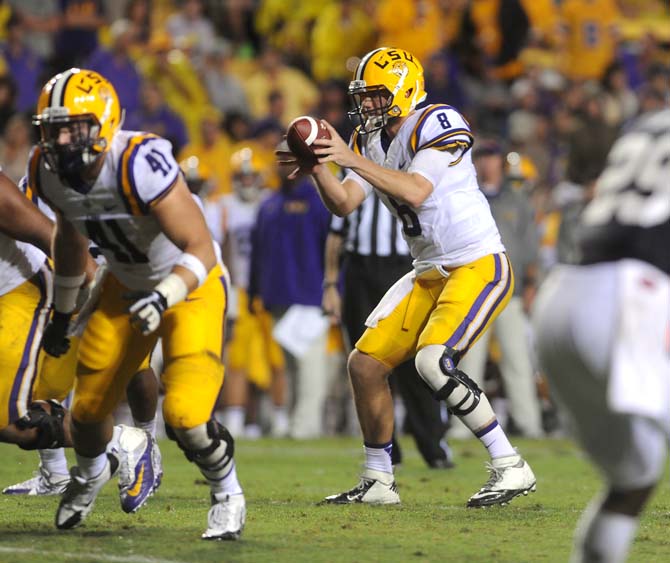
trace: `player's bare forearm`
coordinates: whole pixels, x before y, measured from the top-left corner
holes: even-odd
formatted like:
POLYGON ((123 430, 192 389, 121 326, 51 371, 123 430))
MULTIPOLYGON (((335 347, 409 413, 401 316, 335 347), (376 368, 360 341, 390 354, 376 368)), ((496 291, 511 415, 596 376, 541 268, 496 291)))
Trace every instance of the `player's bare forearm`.
MULTIPOLYGON (((157 219, 164 234, 179 248, 185 253, 197 257, 208 272, 216 265, 216 256, 212 239, 206 224, 203 214, 190 193, 183 180, 179 178, 177 183, 165 197, 152 208, 152 212, 157 219)), ((199 283, 195 274, 187 268, 180 266, 176 266, 172 271, 182 277, 189 291, 195 290, 199 283)))
POLYGON ((351 181, 342 182, 334 176, 327 166, 323 165, 317 165, 312 170, 312 176, 319 192, 321 198, 328 210, 338 216, 346 216, 359 206, 365 198, 363 190, 351 181))
POLYGON ((33 203, 28 200, 5 174, 0 172, 0 231, 13 239, 32 244, 50 256, 51 252, 51 244, 54 228, 53 222, 41 212, 37 208, 33 203))
POLYGON ((59 214, 57 220, 53 244, 52 257, 53 255, 55 273, 61 276, 75 277, 80 275, 86 271, 90 258, 88 251, 88 240, 76 230, 74 226, 59 214))
POLYGON ((318 157, 321 165, 332 161, 341 167, 353 170, 379 190, 397 200, 416 208, 433 192, 433 185, 421 175, 388 169, 377 164, 352 150, 343 140, 332 126, 324 120, 322 120, 330 132, 331 139, 319 138, 312 143, 317 148, 313 151, 318 157))
POLYGON ((419 174, 393 170, 381 166, 360 155, 356 155, 354 163, 349 167, 382 192, 391 197, 415 208, 419 207, 432 192, 433 188, 431 183, 419 174))

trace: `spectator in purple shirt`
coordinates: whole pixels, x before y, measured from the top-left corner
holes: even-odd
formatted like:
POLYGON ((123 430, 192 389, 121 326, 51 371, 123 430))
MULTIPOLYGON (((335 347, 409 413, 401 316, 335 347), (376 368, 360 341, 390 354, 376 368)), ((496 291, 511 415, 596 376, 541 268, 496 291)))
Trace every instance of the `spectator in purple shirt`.
MULTIPOLYGON (((261 205, 252 239, 252 256, 249 301, 253 301, 253 296, 260 295, 266 309, 278 320, 293 304, 313 307, 320 315, 321 309, 325 241, 328 233, 330 216, 309 179, 288 180, 283 174, 280 190, 267 198, 261 205)), ((319 437, 323 431, 323 413, 329 385, 326 350, 327 331, 313 338, 304 354, 298 357, 284 349, 293 407, 290 412, 289 435, 296 440, 319 437)))
POLYGON ((98 46, 98 32, 105 24, 104 0, 60 0, 60 27, 54 38, 54 70, 58 72, 74 66, 80 66, 98 46))
POLYGON ((128 52, 134 43, 138 35, 137 27, 128 20, 124 19, 119 19, 111 26, 110 31, 112 42, 110 49, 100 47, 94 51, 85 66, 90 69, 98 72, 114 84, 122 107, 125 108, 127 114, 131 114, 139 109, 140 103, 141 78, 128 52))
POLYGON ((1 48, 1 52, 7 63, 9 71, 16 88, 16 98, 15 109, 20 112, 33 112, 37 101, 43 80, 42 73, 43 63, 40 57, 29 48, 25 42, 25 27, 19 17, 13 14, 7 24, 7 37, 6 42, 1 48))
POLYGON ((124 129, 151 132, 168 139, 172 144, 175 157, 183 147, 187 144, 188 138, 185 126, 180 117, 171 111, 165 103, 162 94, 156 85, 147 81, 142 84, 140 106, 138 110, 127 116, 124 129))

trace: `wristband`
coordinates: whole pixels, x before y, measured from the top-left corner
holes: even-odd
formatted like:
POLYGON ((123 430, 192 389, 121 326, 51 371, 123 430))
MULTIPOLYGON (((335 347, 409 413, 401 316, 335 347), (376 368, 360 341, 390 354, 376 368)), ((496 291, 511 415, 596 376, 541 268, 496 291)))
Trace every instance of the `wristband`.
POLYGON ((207 277, 208 273, 207 269, 199 258, 189 253, 182 253, 174 265, 177 265, 183 267, 189 270, 198 279, 198 287, 204 283, 207 277))
POLYGON ((65 276, 57 274, 54 275, 54 307, 56 311, 67 314, 71 313, 76 309, 77 301, 80 289, 86 278, 85 272, 77 276, 65 276))
POLYGON ((335 287, 338 286, 338 282, 332 282, 324 281, 322 285, 322 289, 327 289, 331 287, 335 287))
POLYGON ((184 300, 189 293, 187 285, 181 276, 175 273, 171 273, 155 286, 154 290, 160 293, 165 298, 168 308, 184 300))

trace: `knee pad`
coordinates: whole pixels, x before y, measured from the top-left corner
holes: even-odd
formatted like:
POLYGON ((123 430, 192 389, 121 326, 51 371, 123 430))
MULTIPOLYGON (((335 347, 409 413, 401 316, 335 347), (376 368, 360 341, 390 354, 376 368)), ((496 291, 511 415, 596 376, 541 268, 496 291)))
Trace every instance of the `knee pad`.
POLYGON ((417 354, 415 360, 415 365, 419 374, 433 392, 434 397, 438 400, 447 400, 450 412, 461 417, 472 411, 477 405, 482 392, 478 385, 463 372, 456 367, 460 354, 451 348, 440 345, 430 345, 421 349, 417 354), (451 404, 450 397, 460 385, 464 386, 466 391, 455 404, 451 404), (465 403, 468 403, 467 409, 462 408, 465 403))
POLYGON ((232 460, 234 453, 234 439, 227 429, 216 420, 211 419, 206 423, 190 429, 175 429, 166 424, 166 433, 168 438, 176 442, 188 460, 195 463, 203 468, 211 464, 211 457, 223 444, 224 448, 223 458, 215 460, 217 465, 224 467, 232 460))
POLYGON ((37 438, 32 444, 20 444, 21 448, 27 450, 59 448, 64 446, 65 439, 64 428, 65 409, 55 400, 37 401, 30 404, 28 411, 23 417, 16 421, 16 425, 20 430, 37 429, 37 438))

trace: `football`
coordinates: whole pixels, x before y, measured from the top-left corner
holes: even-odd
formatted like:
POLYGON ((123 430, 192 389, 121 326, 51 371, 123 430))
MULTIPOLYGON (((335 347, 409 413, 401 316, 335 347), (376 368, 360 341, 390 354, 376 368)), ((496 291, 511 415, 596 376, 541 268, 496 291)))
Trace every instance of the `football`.
POLYGON ((297 160, 301 168, 311 168, 317 164, 318 158, 314 153, 314 148, 311 144, 317 139, 330 139, 331 136, 329 131, 322 121, 309 116, 300 116, 295 119, 289 124, 286 135, 286 140, 289 148, 297 160))

